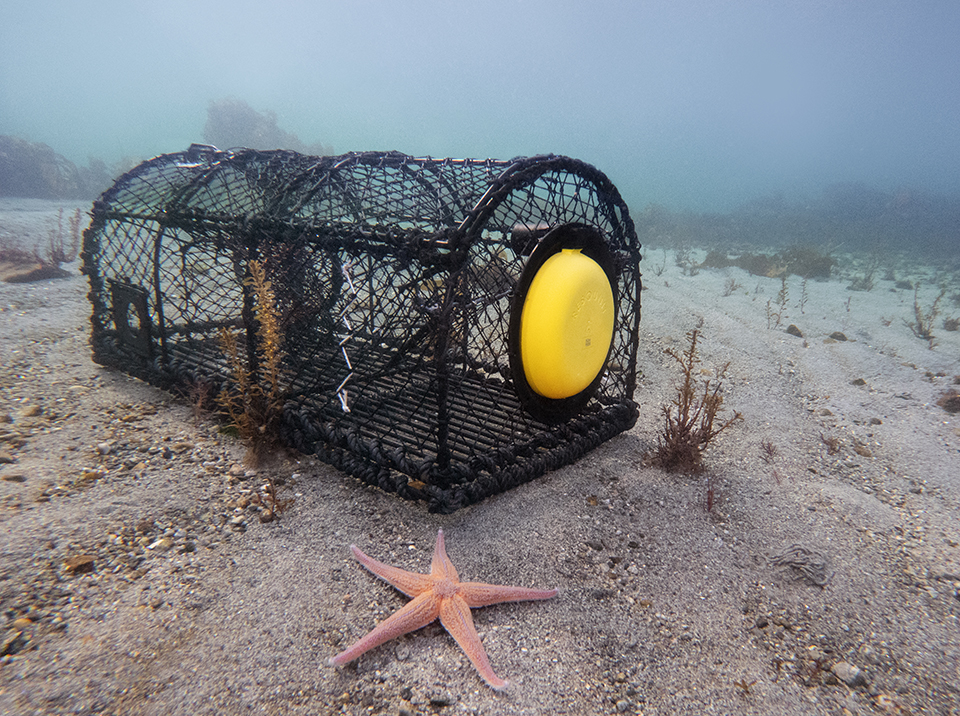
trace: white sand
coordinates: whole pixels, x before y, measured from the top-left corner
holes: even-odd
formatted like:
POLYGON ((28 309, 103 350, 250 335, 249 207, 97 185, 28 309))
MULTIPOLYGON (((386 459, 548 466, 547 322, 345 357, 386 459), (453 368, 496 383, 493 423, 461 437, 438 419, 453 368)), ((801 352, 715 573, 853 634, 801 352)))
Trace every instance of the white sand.
MULTIPOLYGON (((645 259, 638 425, 578 462, 510 492, 445 517, 365 486, 312 459, 282 461, 269 469, 295 501, 280 521, 263 525, 237 502, 265 476, 238 480, 229 474, 244 450, 171 396, 90 361, 84 278, 0 286, 0 417, 0 449, 12 462, 0 466, 0 516, 3 538, 1 592, 7 654, 0 664, 0 711, 5 713, 574 714, 944 714, 960 712, 960 464, 958 419, 935 404, 960 372, 960 335, 936 327, 934 347, 910 333, 914 295, 881 278, 885 269, 920 285, 919 302, 928 308, 946 281, 943 315, 960 314, 950 296, 960 288, 956 275, 890 256, 869 293, 846 290, 863 257, 841 256, 836 279, 809 283, 802 313, 800 278, 791 277, 781 327, 768 327, 767 300, 775 303, 781 282, 730 269, 685 276, 657 249, 645 259), (436 624, 373 650, 347 669, 328 668, 325 660, 405 603, 406 598, 362 569, 348 554, 350 542, 382 561, 425 572, 438 526, 446 532, 448 553, 464 579, 561 589, 553 601, 486 607, 473 614, 496 673, 514 683, 505 694, 487 689, 451 638, 436 624), (661 405, 675 394, 677 367, 663 349, 683 350, 685 332, 702 321, 702 364, 708 369, 729 362, 724 404, 745 417, 707 452, 707 472, 690 478, 643 466, 643 456, 655 445, 661 405), (818 587, 771 559, 796 544, 825 557, 826 586, 818 587), (94 557, 95 572, 72 575, 63 562, 83 553, 94 557), (777 446, 772 464, 762 460, 762 440, 777 446), (847 334, 845 343, 825 340, 835 330, 847 334), (715 496, 714 512, 705 511, 708 488, 715 496), (724 297, 729 277, 743 286, 724 297), (805 337, 784 333, 793 322, 805 337), (246 530, 230 527, 245 514, 246 530)), ((43 235, 57 205, 29 206, 0 203, 0 236, 43 235)))

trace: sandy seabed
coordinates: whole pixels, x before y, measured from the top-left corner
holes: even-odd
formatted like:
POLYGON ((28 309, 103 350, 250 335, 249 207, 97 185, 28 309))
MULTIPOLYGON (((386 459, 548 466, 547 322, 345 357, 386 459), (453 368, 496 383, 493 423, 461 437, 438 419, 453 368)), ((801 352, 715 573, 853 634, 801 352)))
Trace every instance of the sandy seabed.
MULTIPOLYGON (((960 378, 960 333, 943 330, 942 319, 959 314, 960 272, 906 255, 884 255, 872 291, 848 291, 870 257, 840 254, 833 278, 820 282, 791 277, 780 312, 781 281, 729 268, 684 275, 671 249, 645 247, 638 424, 573 465, 448 516, 371 488, 309 457, 283 457, 254 475, 242 468, 243 448, 183 401, 127 376, 90 361, 87 285, 74 263, 70 279, 0 285, 0 618, 0 712, 14 714, 697 714, 960 714, 960 418, 937 405, 960 378), (345 668, 327 667, 327 659, 408 601, 360 567, 347 550, 351 542, 381 561, 426 572, 438 527, 462 579, 561 590, 551 601, 496 605, 473 612, 493 669, 513 683, 504 693, 489 689, 439 623, 379 647, 345 668), (708 450, 703 475, 681 476, 644 465, 663 419, 659 408, 676 394, 677 365, 664 350, 686 348, 686 332, 698 325, 705 371, 727 364, 723 404, 744 416, 708 450), (249 498, 270 476, 292 502, 279 520, 262 524, 249 498), (927 309, 945 286, 932 344, 913 335, 914 292, 896 280, 918 285, 917 301, 927 309), (791 552, 807 570, 781 563, 791 552)), ((44 241, 60 203, 0 200, 0 240, 28 246, 44 241)))

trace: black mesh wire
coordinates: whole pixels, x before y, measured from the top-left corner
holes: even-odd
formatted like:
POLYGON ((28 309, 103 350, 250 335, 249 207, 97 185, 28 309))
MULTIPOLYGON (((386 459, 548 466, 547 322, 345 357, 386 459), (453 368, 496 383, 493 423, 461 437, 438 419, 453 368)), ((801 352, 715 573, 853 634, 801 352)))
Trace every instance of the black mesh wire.
POLYGON ((287 151, 229 150, 195 145, 185 152, 156 157, 125 174, 93 204, 93 220, 84 237, 84 268, 91 282, 93 358, 162 386, 206 385, 216 392, 233 380, 218 337, 221 327, 242 331, 241 349, 256 370, 254 296, 246 281, 250 259, 260 260, 273 287, 284 338, 284 441, 368 482, 408 498, 429 500, 432 510, 449 511, 507 489, 574 460, 597 445, 633 425, 638 411, 633 401, 640 311, 639 243, 627 209, 615 187, 599 170, 577 160, 553 155, 503 161, 415 158, 397 153, 355 153, 331 157, 310 157, 287 151), (533 244, 552 227, 583 224, 599 232, 615 263, 618 308, 612 347, 602 379, 586 406, 561 421, 538 419, 524 408, 511 373, 509 324, 517 283, 533 244))

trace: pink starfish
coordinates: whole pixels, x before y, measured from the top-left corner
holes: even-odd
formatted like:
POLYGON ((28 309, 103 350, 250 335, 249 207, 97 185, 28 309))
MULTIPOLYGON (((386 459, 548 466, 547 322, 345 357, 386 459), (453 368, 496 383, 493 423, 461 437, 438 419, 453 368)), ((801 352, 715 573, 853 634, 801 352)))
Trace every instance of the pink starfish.
POLYGON ((443 530, 439 529, 429 574, 412 573, 383 563, 371 558, 354 545, 349 546, 353 555, 366 568, 412 598, 410 602, 377 626, 365 636, 344 651, 328 660, 330 665, 339 666, 354 660, 367 651, 390 640, 423 627, 439 618, 441 623, 461 647, 484 680, 495 689, 503 689, 510 683, 494 673, 473 623, 470 609, 504 602, 547 599, 556 595, 558 590, 537 590, 520 587, 471 582, 460 582, 456 569, 446 554, 443 530))

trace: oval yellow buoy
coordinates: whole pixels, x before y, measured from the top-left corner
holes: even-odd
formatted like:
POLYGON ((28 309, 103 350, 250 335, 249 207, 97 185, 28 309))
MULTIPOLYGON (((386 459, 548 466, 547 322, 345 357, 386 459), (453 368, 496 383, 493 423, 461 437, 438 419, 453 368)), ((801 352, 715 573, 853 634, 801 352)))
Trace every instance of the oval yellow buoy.
POLYGON ((561 399, 572 397, 589 387, 602 369, 613 337, 615 314, 612 289, 606 274, 599 264, 576 249, 563 249, 546 260, 533 278, 523 304, 520 329, 520 348, 521 360, 527 382, 536 393, 546 398, 561 399))

